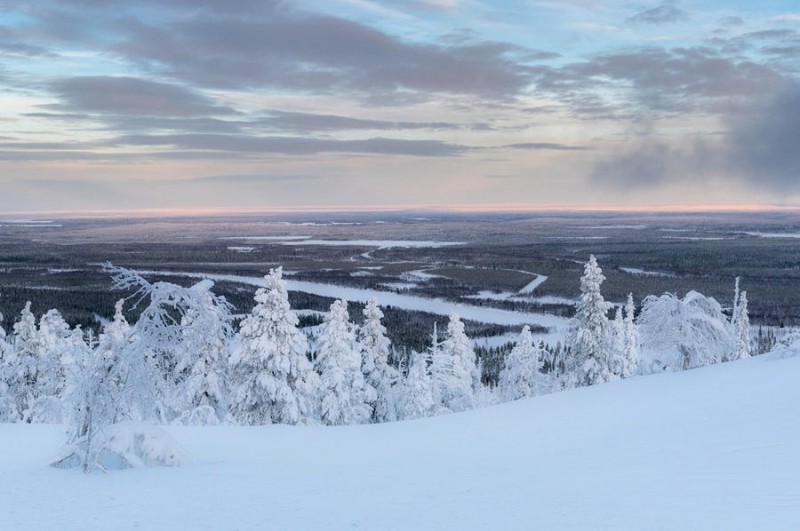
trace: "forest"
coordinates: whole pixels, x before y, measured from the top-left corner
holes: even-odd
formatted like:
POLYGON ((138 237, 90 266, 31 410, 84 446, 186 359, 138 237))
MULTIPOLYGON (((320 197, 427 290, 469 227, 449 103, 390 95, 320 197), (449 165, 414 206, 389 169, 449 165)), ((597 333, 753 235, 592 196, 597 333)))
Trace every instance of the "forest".
MULTIPOLYGON (((292 306, 281 266, 270 270, 255 293, 253 310, 236 322, 229 301, 213 292, 214 283, 206 278, 186 287, 166 281, 150 281, 136 271, 107 263, 104 267, 115 289, 130 294, 116 303, 114 317, 103 324, 100 334, 69 326, 56 308, 36 317, 27 303, 7 335, 0 335, 0 421, 66 423, 70 428, 69 442, 74 449, 60 463, 89 468, 109 466, 101 429, 128 420, 187 425, 242 424, 316 424, 335 425, 386 422, 457 412, 505 401, 655 372, 684 370, 748 357, 776 347, 776 337, 751 333, 747 294, 736 281, 732 314, 727 316, 717 301, 692 290, 682 298, 670 293, 645 297, 638 308, 631 294, 621 306, 606 301, 600 291, 605 277, 593 254, 585 265, 574 313, 564 333, 564 343, 546 344, 525 325, 511 348, 476 352, 458 315, 452 314, 443 330, 432 328, 429 347, 419 351, 397 350, 389 339, 379 301, 373 299, 364 307, 361 324, 352 323, 346 299, 334 300, 318 325, 302 328, 292 306), (125 305, 139 308, 138 320, 130 324, 122 313, 125 305)), ((781 347, 798 340, 796 334, 781 338, 781 347)))

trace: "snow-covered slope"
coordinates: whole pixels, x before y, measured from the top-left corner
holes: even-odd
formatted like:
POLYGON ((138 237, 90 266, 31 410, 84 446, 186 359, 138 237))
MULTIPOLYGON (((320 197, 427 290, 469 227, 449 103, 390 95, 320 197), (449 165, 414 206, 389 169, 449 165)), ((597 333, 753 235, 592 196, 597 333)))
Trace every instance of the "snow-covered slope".
POLYGON ((392 424, 342 427, 213 427, 168 429, 194 460, 182 468, 139 469, 92 475, 48 468, 47 462, 58 451, 63 431, 54 426, 0 425, 0 530, 78 529, 240 529, 377 529, 710 530, 800 530, 800 357, 773 359, 762 357, 684 372, 650 376, 536 398, 460 414, 392 424))

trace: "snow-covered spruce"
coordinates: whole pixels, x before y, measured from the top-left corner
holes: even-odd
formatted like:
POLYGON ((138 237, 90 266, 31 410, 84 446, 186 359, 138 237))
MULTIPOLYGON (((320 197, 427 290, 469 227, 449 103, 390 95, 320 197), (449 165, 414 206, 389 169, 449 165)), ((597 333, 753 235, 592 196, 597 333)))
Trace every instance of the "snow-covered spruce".
POLYGON ((212 292, 213 281, 202 281, 189 288, 198 296, 200 305, 188 307, 182 317, 180 325, 182 337, 177 352, 175 369, 176 385, 175 408, 178 412, 177 423, 194 425, 217 424, 225 420, 228 409, 227 399, 229 395, 226 388, 230 339, 232 335, 230 307, 222 300, 218 300, 212 292))
POLYGON ((321 387, 320 418, 323 423, 329 425, 357 424, 369 422, 371 415, 370 403, 376 401, 375 390, 366 384, 361 369, 361 358, 355 340, 354 326, 349 320, 346 300, 336 300, 331 306, 322 323, 316 348, 315 368, 321 379, 321 387))
POLYGON ((734 349, 731 358, 733 360, 747 358, 751 356, 750 336, 750 326, 747 296, 747 291, 741 291, 738 296, 734 310, 733 316, 734 349))
POLYGON ((386 329, 381 322, 383 314, 375 299, 371 299, 364 308, 364 321, 358 332, 358 346, 361 354, 362 370, 367 385, 374 390, 374 399, 369 404, 372 412, 371 416, 372 422, 386 422, 398 420, 397 407, 397 393, 399 378, 399 372, 393 367, 388 362, 392 344, 386 335, 386 329))
POLYGON ((611 343, 610 329, 607 313, 611 306, 602 296, 600 288, 605 279, 595 257, 591 255, 584 268, 584 273, 581 279, 581 296, 577 303, 575 316, 571 321, 567 342, 571 353, 565 360, 565 374, 563 380, 565 387, 583 386, 610 381, 617 377, 611 369, 613 353, 611 343))
POLYGON ((444 341, 433 351, 431 368, 434 390, 434 399, 441 412, 460 412, 475 407, 475 396, 480 387, 480 373, 477 366, 475 353, 467 336, 464 331, 464 325, 457 314, 452 314, 449 320, 444 341))
POLYGON ((231 362, 230 387, 232 395, 231 414, 236 422, 250 425, 276 423, 295 424, 313 422, 317 416, 317 405, 320 382, 306 356, 308 348, 306 337, 298 328, 298 318, 290 307, 286 285, 282 278, 282 267, 270 271, 265 278, 266 287, 257 289, 255 297, 256 304, 248 317, 242 321, 237 343, 231 362))
POLYGON ((516 344, 506 358, 504 367, 499 376, 498 389, 501 398, 506 401, 515 400, 540 394, 544 391, 544 376, 541 372, 544 349, 541 344, 535 344, 530 331, 530 327, 526 325, 521 332, 516 344))

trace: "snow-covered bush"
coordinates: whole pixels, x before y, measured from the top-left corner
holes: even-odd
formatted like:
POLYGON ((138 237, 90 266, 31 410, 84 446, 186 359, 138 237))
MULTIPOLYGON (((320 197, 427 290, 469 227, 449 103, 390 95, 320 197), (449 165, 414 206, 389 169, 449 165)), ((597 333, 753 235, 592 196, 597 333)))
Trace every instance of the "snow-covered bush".
POLYGON ((56 468, 81 468, 85 472, 117 470, 133 468, 159 466, 179 466, 189 461, 185 452, 162 428, 151 425, 128 421, 102 427, 93 435, 91 446, 86 437, 80 438, 69 444, 51 465, 56 468))
POLYGON ((719 303, 714 299, 691 290, 682 300, 673 294, 667 293, 658 297, 650 296, 645 299, 638 321, 642 344, 641 360, 639 366, 639 372, 644 373, 684 370, 717 363, 723 360, 732 349, 733 339, 732 331, 719 303))

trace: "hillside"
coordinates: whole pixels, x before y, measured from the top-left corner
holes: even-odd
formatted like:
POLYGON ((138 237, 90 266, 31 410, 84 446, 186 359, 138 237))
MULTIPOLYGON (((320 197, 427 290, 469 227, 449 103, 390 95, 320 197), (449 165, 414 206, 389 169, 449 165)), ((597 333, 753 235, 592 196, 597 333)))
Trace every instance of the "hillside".
POLYGON ((141 469, 89 475, 47 467, 63 440, 61 427, 17 424, 0 424, 0 528, 5 530, 84 529, 539 529, 580 530, 797 529, 800 524, 800 427, 795 405, 800 402, 800 357, 780 359, 761 357, 684 372, 643 377, 549 395, 455 415, 381 425, 335 427, 233 427, 167 428, 193 459, 182 468, 141 469))

